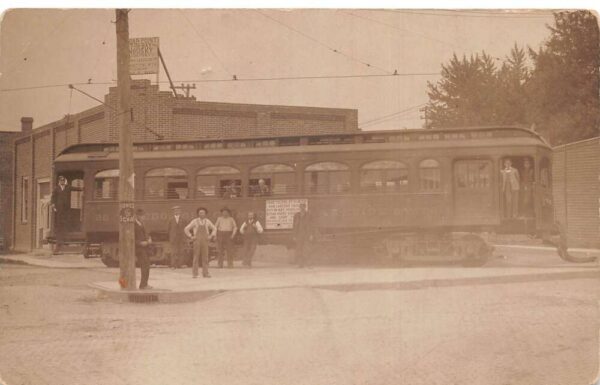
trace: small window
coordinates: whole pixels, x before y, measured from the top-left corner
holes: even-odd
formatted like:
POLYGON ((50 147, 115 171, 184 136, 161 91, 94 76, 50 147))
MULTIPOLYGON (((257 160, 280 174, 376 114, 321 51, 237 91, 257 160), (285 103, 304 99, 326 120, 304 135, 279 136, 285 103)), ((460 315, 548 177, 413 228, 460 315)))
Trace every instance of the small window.
POLYGON ((176 168, 161 168, 157 169, 151 170, 146 173, 144 183, 144 197, 147 199, 186 199, 188 196, 188 181, 187 174, 184 170, 176 168))
POLYGON ((439 163, 435 160, 431 159, 427 159, 420 162, 419 167, 419 173, 420 187, 421 191, 435 191, 440 189, 441 185, 441 175, 439 163))
POLYGON ((21 179, 21 223, 28 223, 29 211, 29 177, 23 176, 21 179))
POLYGON ((94 185, 94 199, 99 200, 105 199, 106 200, 114 200, 118 199, 119 183, 119 169, 111 169, 98 172, 95 176, 94 185))
POLYGON ((296 191, 296 175, 293 167, 283 164, 266 164, 254 168, 250 171, 249 186, 249 196, 260 196, 279 195, 294 194, 296 191))
POLYGON ((382 160, 368 163, 362 166, 360 178, 361 192, 393 192, 405 190, 408 185, 408 169, 405 164, 397 161, 382 160))
POLYGON ((457 162, 455 167, 456 173, 455 177, 456 179, 456 187, 458 188, 475 190, 482 189, 488 189, 491 185, 491 162, 483 160, 463 160, 457 162))
POLYGON ((345 164, 334 162, 323 162, 310 165, 305 169, 305 192, 311 194, 342 194, 350 192, 350 173, 349 168, 345 164))
POLYGON ((211 166, 202 169, 197 173, 196 182, 196 197, 212 197, 235 198, 241 196, 241 190, 242 186, 241 179, 241 175, 239 170, 230 166, 211 166))
POLYGON ((71 182, 71 187, 77 188, 77 190, 73 189, 71 192, 71 208, 74 209, 82 209, 83 205, 83 183, 84 185, 83 179, 73 179, 71 182))
POLYGON ((551 187, 551 177, 550 170, 549 161, 547 158, 543 158, 540 163, 540 185, 545 188, 547 188, 551 187))

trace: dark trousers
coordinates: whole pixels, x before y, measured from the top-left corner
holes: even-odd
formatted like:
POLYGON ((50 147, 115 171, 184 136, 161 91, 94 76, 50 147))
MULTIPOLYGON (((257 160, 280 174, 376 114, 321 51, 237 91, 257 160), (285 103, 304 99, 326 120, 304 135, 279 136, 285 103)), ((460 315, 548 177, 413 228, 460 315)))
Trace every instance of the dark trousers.
POLYGON ((198 277, 198 272, 200 260, 202 264, 202 271, 204 277, 208 276, 208 238, 198 237, 194 240, 193 247, 193 258, 192 273, 194 277, 198 277))
POLYGON ((140 267, 141 273, 141 278, 139 288, 143 288, 148 286, 149 275, 150 271, 150 260, 146 249, 141 248, 137 248, 136 251, 136 257, 138 261, 140 267))
POLYGON ((68 212, 61 210, 56 212, 55 211, 54 234, 57 249, 64 243, 65 233, 67 232, 68 220, 68 212))
POLYGON ((295 252, 296 264, 297 264, 302 267, 306 264, 307 264, 307 260, 305 252, 308 241, 309 240, 305 237, 299 237, 296 239, 295 252))
POLYGON ((243 265, 246 266, 251 266, 252 262, 252 259, 255 252, 257 246, 258 240, 255 236, 249 236, 244 238, 243 249, 243 265))
POLYGON ((172 242, 171 243, 171 250, 170 263, 170 267, 178 268, 181 266, 184 255, 184 242, 183 240, 179 241, 180 240, 172 242))
POLYGON ((233 267, 233 259, 234 255, 233 248, 233 240, 231 239, 232 233, 231 231, 217 231, 217 241, 218 257, 218 261, 219 267, 223 267, 224 258, 224 254, 227 253, 227 263, 228 267, 233 267))

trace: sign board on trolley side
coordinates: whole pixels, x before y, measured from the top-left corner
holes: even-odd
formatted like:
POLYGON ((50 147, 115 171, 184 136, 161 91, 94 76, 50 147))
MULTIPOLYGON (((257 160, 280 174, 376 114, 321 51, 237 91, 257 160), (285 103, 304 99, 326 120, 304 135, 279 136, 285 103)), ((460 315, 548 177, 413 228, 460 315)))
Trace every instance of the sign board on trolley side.
POLYGON ((265 225, 266 229, 293 229, 293 218, 295 213, 299 211, 299 205, 302 203, 306 205, 308 210, 308 199, 279 199, 275 200, 266 200, 265 215, 265 225))
POLYGON ((158 54, 159 44, 159 37, 147 37, 145 38, 133 38, 129 39, 130 59, 130 75, 158 74, 159 69, 159 58, 158 54))

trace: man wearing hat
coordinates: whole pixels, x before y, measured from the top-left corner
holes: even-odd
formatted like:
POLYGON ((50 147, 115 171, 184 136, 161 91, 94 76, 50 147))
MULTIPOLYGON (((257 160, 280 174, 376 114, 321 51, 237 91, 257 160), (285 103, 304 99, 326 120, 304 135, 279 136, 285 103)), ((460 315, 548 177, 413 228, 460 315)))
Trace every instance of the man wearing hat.
POLYGON ((134 226, 135 242, 135 251, 136 259, 139 264, 141 272, 141 278, 139 288, 142 289, 153 289, 148 284, 150 268, 150 261, 148 253, 148 247, 152 241, 146 232, 143 222, 144 216, 144 211, 138 208, 135 212, 135 222, 134 226))
POLYGON ((82 191, 82 189, 77 187, 73 187, 68 184, 65 176, 61 175, 58 178, 58 182, 57 186, 53 191, 51 197, 51 206, 54 213, 54 230, 55 242, 54 252, 57 253, 64 241, 66 231, 67 233, 71 210, 71 191, 82 191))
POLYGON ((176 269, 180 267, 184 256, 185 241, 186 241, 184 230, 187 224, 181 216, 181 208, 177 206, 172 207, 173 213, 169 218, 167 231, 171 250, 170 267, 176 269))

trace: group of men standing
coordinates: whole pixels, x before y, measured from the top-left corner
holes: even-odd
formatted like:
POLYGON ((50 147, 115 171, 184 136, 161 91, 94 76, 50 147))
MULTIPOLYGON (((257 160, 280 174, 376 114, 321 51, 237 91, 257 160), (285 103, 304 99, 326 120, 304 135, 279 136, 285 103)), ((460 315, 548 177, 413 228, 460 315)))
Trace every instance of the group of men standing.
MULTIPOLYGON (((254 212, 248 212, 247 217, 239 228, 229 209, 225 208, 221 209, 221 214, 214 223, 207 217, 208 210, 202 206, 196 210, 197 217, 188 223, 182 218, 180 206, 175 206, 167 224, 167 230, 171 251, 170 268, 180 268, 185 257, 186 244, 191 243, 193 252, 192 267, 192 277, 196 279, 199 275, 199 268, 201 263, 203 278, 210 278, 209 269, 209 244, 210 240, 216 240, 218 255, 218 267, 223 269, 226 256, 228 268, 234 268, 234 240, 238 231, 243 236, 242 257, 242 263, 244 267, 251 268, 254 254, 258 244, 259 236, 264 231, 263 227, 254 212)), ((313 239, 313 227, 305 203, 299 205, 299 211, 294 215, 293 228, 296 252, 296 261, 299 267, 304 267, 306 263, 305 256, 305 244, 313 239)), ((141 276, 140 289, 149 289, 148 282, 150 264, 147 248, 152 242, 144 227, 143 221, 144 213, 142 209, 136 210, 135 233, 136 256, 141 269, 141 276)))

